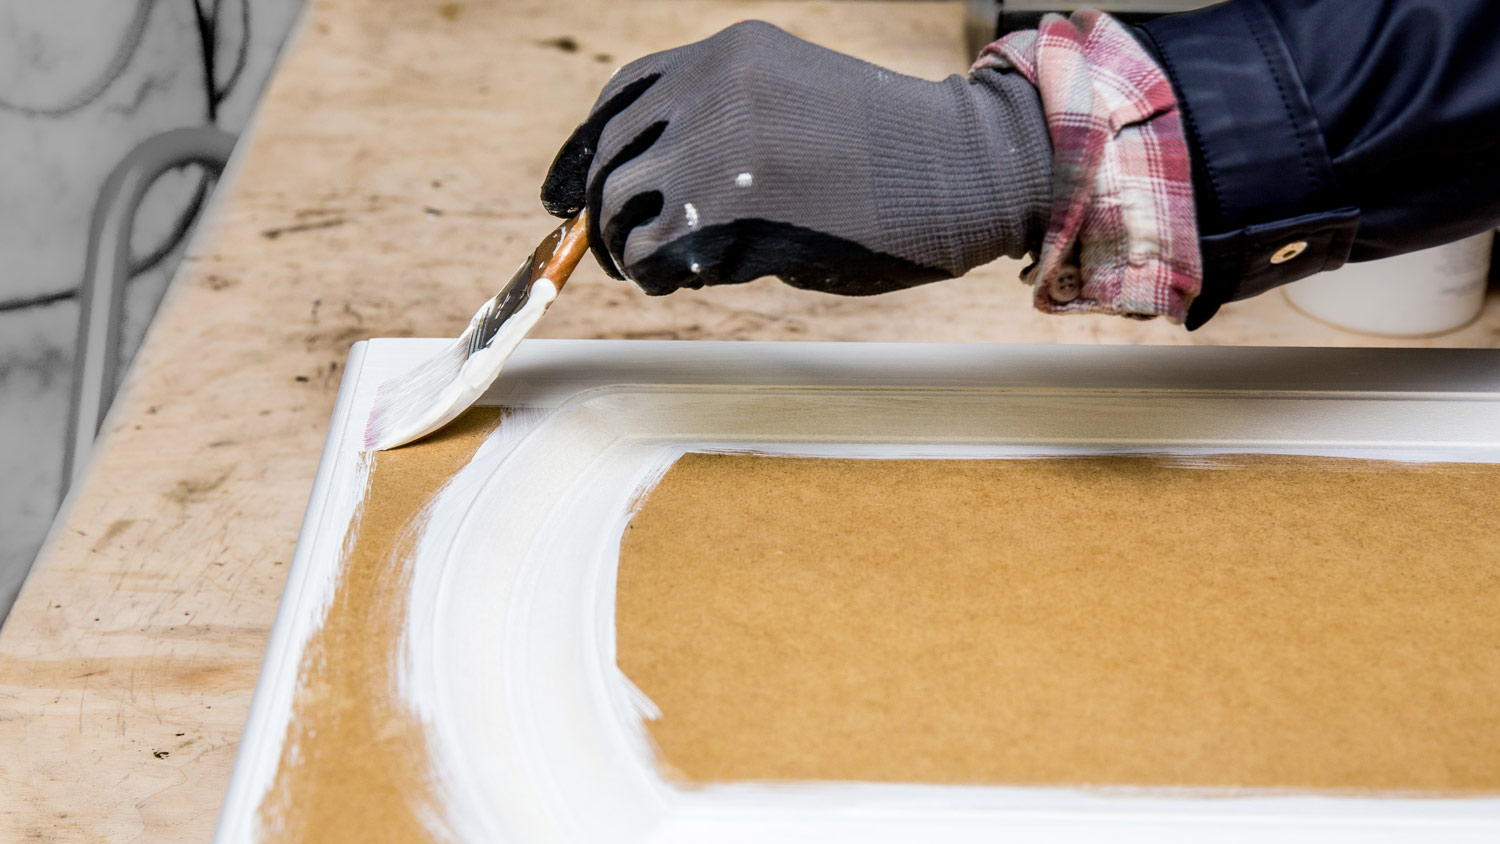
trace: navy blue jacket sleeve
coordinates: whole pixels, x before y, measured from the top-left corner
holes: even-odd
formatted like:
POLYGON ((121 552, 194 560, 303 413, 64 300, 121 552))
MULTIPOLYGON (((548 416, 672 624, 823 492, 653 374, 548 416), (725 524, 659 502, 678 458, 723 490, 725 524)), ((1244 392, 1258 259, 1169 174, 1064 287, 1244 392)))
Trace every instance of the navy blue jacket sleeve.
POLYGON ((1188 328, 1198 328, 1224 304, 1350 261, 1369 260, 1429 247, 1495 228, 1500 221, 1500 1, 1492 0, 1230 0, 1198 11, 1163 17, 1142 25, 1143 41, 1154 50, 1176 87, 1193 158, 1193 177, 1204 266, 1204 290, 1189 312, 1188 328))

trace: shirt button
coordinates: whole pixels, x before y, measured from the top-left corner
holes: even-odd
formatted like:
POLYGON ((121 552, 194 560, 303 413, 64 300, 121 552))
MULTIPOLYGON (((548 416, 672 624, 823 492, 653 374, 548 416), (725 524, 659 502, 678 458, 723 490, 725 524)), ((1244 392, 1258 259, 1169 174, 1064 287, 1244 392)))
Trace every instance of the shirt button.
POLYGON ((1281 264, 1291 260, 1299 256, 1307 249, 1308 245, 1307 241, 1303 240, 1299 240, 1284 245, 1273 254, 1270 259, 1271 264, 1281 264))
POLYGON ((1081 292, 1081 279, 1079 270, 1076 266, 1068 264, 1062 266, 1048 285, 1048 295, 1054 301, 1060 303, 1067 303, 1076 300, 1081 292))

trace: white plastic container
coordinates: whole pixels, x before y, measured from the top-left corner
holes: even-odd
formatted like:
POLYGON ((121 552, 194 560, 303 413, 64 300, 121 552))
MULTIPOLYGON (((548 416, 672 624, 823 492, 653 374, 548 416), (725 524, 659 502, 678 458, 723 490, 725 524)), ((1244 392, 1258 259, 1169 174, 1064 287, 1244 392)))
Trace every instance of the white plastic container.
POLYGON ((1283 288, 1289 301, 1302 312, 1336 327, 1363 333, 1397 337, 1431 336, 1455 330, 1474 320, 1483 308, 1494 238, 1492 231, 1445 245, 1376 261, 1346 264, 1343 268, 1298 281, 1283 288))

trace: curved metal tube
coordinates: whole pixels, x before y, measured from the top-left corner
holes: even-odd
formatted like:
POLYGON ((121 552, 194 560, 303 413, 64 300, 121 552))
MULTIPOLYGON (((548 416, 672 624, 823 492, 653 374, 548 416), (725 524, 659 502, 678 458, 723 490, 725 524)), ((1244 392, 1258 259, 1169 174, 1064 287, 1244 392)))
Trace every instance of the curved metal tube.
POLYGON ((63 470, 63 495, 82 471, 116 389, 120 358, 120 332, 125 285, 129 278, 131 236, 136 212, 149 187, 167 170, 197 163, 218 177, 222 174, 237 138, 213 126, 172 130, 149 138, 133 149, 107 177, 92 216, 84 278, 80 288, 80 317, 63 470))

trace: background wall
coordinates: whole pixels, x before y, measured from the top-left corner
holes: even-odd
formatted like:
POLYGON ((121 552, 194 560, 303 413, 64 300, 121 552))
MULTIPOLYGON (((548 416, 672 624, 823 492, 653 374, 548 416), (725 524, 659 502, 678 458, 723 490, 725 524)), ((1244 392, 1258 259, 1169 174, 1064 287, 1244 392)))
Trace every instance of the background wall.
MULTIPOLYGON (((107 174, 139 141, 170 128, 214 124, 236 135, 244 129, 303 0, 0 0, 0 620, 4 617, 51 522, 62 488, 61 470, 79 309, 76 293, 83 274, 90 216, 107 174)), ((167 174, 151 189, 136 219, 133 246, 137 273, 127 288, 123 338, 125 363, 133 356, 180 257, 181 249, 213 185, 196 167, 167 174)))

